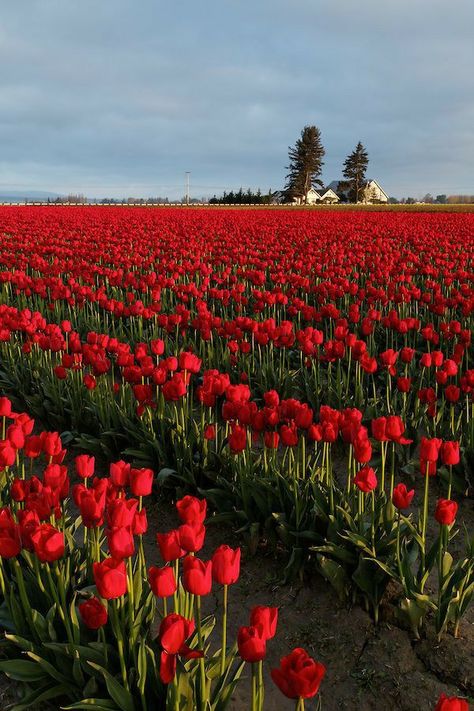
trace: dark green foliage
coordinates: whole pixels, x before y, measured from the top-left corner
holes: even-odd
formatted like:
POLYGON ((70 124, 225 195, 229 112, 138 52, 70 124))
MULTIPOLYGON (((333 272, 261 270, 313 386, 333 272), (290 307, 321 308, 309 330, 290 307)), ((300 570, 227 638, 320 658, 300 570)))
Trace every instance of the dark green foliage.
POLYGON ((368 164, 368 153, 360 141, 359 141, 355 149, 346 159, 344 163, 344 168, 343 175, 346 180, 343 185, 348 191, 349 201, 357 203, 361 201, 365 184, 365 176, 368 164))
POLYGON ((290 163, 287 167, 288 171, 286 187, 287 199, 300 198, 305 201, 307 193, 311 187, 322 187, 323 184, 320 178, 325 152, 321 142, 321 137, 320 130, 315 126, 305 126, 301 132, 301 136, 296 142, 294 147, 289 147, 289 159, 290 163))

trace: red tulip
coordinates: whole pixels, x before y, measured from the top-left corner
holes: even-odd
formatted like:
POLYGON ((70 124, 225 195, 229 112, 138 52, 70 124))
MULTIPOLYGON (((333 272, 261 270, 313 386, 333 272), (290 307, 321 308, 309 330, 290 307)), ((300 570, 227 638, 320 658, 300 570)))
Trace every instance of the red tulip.
POLYGON ((97 597, 91 597, 86 601, 79 604, 78 607, 81 617, 84 623, 89 629, 96 630, 102 627, 107 623, 108 617, 107 610, 97 597))
POLYGON ((122 488, 126 487, 129 483, 131 465, 127 463, 122 460, 110 464, 110 478, 113 484, 117 487, 122 488))
POLYGON ((177 529, 164 533, 157 533, 156 537, 162 558, 165 563, 174 561, 184 556, 186 552, 182 547, 180 543, 179 529, 177 529))
POLYGON ((150 567, 148 571, 148 578, 152 591, 156 596, 161 598, 173 595, 177 589, 177 585, 173 568, 172 566, 166 566, 161 568, 157 567, 150 567))
POLYGON ((62 443, 58 432, 43 432, 42 435, 42 442, 43 450, 48 456, 52 457, 59 454, 62 449, 62 443))
POLYGON ((468 701, 459 697, 448 697, 443 693, 441 693, 434 711, 469 711, 469 705, 468 701))
POLYGON ((174 678, 176 671, 176 656, 179 654, 187 659, 203 657, 203 652, 199 650, 191 650, 185 643, 194 630, 194 621, 186 619, 177 613, 171 613, 161 621, 158 637, 159 642, 163 650, 160 659, 160 679, 165 684, 169 684, 174 678))
POLYGON ((140 511, 136 511, 133 519, 132 530, 133 535, 142 535, 146 533, 148 529, 148 523, 146 509, 142 508, 140 511))
POLYGON ((236 424, 232 428, 231 433, 228 438, 229 446, 232 452, 232 453, 236 454, 242 451, 246 448, 247 442, 247 433, 246 428, 240 425, 236 424))
POLYGON ((271 639, 275 637, 278 619, 278 607, 255 606, 251 611, 250 620, 250 624, 253 626, 257 626, 261 625, 263 629, 263 635, 266 640, 271 639))
POLYGON ((442 462, 446 465, 451 466, 458 464, 460 460, 460 447, 458 441, 445 441, 442 445, 440 450, 440 454, 442 462))
POLYGON ((241 552, 240 548, 233 549, 226 545, 221 545, 215 552, 212 558, 212 576, 214 581, 223 585, 229 585, 233 584, 238 580, 240 573, 240 564, 241 552))
POLYGON ((109 527, 110 528, 132 527, 138 507, 138 500, 132 498, 128 499, 122 498, 118 498, 109 502, 107 509, 107 516, 109 527))
POLYGON ((148 468, 135 469, 131 468, 129 473, 130 489, 133 495, 141 497, 150 495, 152 491, 153 479, 154 474, 153 470, 148 468))
POLYGON ((403 510, 408 509, 410 505, 415 493, 414 489, 408 491, 406 485, 400 482, 393 490, 392 499, 393 505, 399 510, 403 510))
POLYGON ((65 551, 64 534, 48 523, 41 523, 30 537, 34 547, 34 551, 41 563, 49 562, 53 562, 64 556, 65 551))
POLYGON ((125 562, 122 560, 119 561, 112 558, 108 558, 100 562, 93 562, 93 573, 95 582, 99 595, 105 599, 115 599, 127 593, 127 576, 125 562))
POLYGON ((204 523, 206 517, 207 507, 207 501, 204 499, 199 499, 193 496, 188 495, 176 502, 176 508, 180 519, 183 523, 193 525, 199 526, 204 523))
POLYGON ((312 659, 303 648, 296 648, 288 655, 282 658, 280 663, 280 667, 276 669, 272 669, 271 674, 273 680, 283 694, 290 699, 296 699, 301 698, 305 699, 314 697, 318 692, 322 681, 326 672, 326 667, 322 664, 312 659))
POLYGON ((244 661, 254 663, 263 660, 266 654, 266 639, 264 635, 264 631, 262 625, 256 626, 240 627, 237 638, 238 650, 240 656, 244 661))
POLYGON ((422 436, 420 446, 420 459, 425 461, 436 462, 438 458, 440 449, 442 444, 442 440, 437 438, 428 439, 428 438, 422 436))
POLYGON ((7 397, 3 396, 1 397, 0 398, 0 417, 10 417, 10 416, 12 412, 12 406, 11 402, 7 397))
POLYGON ((215 439, 216 435, 216 429, 215 425, 211 424, 210 424, 205 427, 203 435, 205 440, 209 441, 215 439))
POLYGON ((187 592, 200 596, 204 596, 210 593, 212 586, 212 561, 205 562, 194 556, 187 555, 183 561, 183 586, 187 592))
POLYGON ((118 561, 133 556, 135 550, 134 539, 130 527, 123 527, 109 529, 107 532, 107 540, 111 556, 118 561))
POLYGON ((79 455, 75 458, 75 463, 76 473, 83 479, 90 478, 94 473, 95 461, 95 457, 85 454, 79 455))
POLYGON ((387 419, 386 417, 380 417, 375 419, 371 421, 372 436, 377 440, 381 442, 388 441, 388 437, 386 433, 387 419))
POLYGON ((9 509, 5 507, 0 510, 0 557, 8 559, 15 557, 20 553, 21 549, 20 529, 18 525, 14 520, 12 515, 9 509))
POLYGON ((376 488, 377 484, 377 479, 374 469, 368 466, 365 466, 359 470, 354 478, 354 482, 357 487, 364 493, 368 493, 376 488))
POLYGON ((103 479, 96 479, 92 487, 87 489, 82 483, 73 487, 73 497, 76 504, 79 508, 84 526, 90 528, 102 525, 105 511, 107 487, 107 480, 103 479))
POLYGON ((441 498, 437 501, 437 506, 435 512, 435 518, 437 522, 441 525, 451 525, 455 520, 458 508, 458 505, 455 501, 441 498))
POLYGON ((206 531, 204 525, 199 525, 183 524, 178 528, 179 536, 179 543, 182 548, 189 553, 193 552, 195 553, 203 548, 206 531))

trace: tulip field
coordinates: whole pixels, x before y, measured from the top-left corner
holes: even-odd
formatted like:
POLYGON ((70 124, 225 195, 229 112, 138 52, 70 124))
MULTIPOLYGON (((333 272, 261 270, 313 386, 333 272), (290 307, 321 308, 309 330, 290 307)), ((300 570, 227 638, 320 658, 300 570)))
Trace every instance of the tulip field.
POLYGON ((275 210, 57 206, 0 207, 0 481, 0 673, 15 692, 9 699, 11 711, 91 708, 101 711, 204 711, 280 709, 466 711, 474 694, 474 617, 471 605, 474 589, 474 213, 275 210), (408 678, 396 683, 390 654, 383 669, 388 687, 358 663, 372 648, 395 638, 413 654, 413 666, 398 673, 420 680, 415 702, 404 700, 403 684, 417 684, 408 678), (358 653, 349 653, 336 623, 325 641, 313 638, 319 610, 346 620, 352 635, 364 635, 358 653), (270 569, 276 594, 248 606, 241 596, 245 568, 251 570, 249 599, 270 569), (285 595, 297 589, 307 603, 285 631, 285 595), (345 671, 351 691, 341 701, 335 677, 345 671), (439 663, 440 649, 457 662, 439 663))

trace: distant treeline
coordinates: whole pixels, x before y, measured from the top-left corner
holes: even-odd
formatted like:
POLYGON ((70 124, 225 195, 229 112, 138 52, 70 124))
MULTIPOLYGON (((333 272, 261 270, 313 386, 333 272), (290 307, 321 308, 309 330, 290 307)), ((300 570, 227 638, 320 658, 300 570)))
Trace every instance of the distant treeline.
POLYGON ((215 195, 209 200, 209 204, 236 204, 249 205, 270 204, 272 199, 272 194, 271 189, 267 194, 263 194, 259 188, 255 193, 250 188, 245 191, 241 187, 238 192, 231 191, 227 193, 226 190, 220 198, 215 195))

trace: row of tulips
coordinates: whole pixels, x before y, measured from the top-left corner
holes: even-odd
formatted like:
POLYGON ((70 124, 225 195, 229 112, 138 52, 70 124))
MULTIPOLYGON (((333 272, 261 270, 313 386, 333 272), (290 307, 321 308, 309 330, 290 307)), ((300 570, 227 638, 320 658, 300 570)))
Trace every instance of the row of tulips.
MULTIPOLYGON (((0 670, 31 688, 17 709, 27 708, 33 701, 52 700, 74 710, 92 705, 98 709, 225 709, 246 664, 251 665, 251 707, 263 710, 264 696, 262 663, 266 655, 266 644, 276 633, 278 609, 267 607, 253 607, 249 626, 240 627, 235 644, 227 644, 228 590, 240 576, 240 550, 221 545, 207 562, 197 556, 205 541, 206 501, 188 495, 175 504, 181 526, 169 532, 156 534, 162 565, 147 564, 156 554, 145 551, 144 539, 148 526, 144 498, 151 494, 154 476, 150 469, 135 469, 123 461, 111 464, 108 478, 95 476, 95 458, 80 454, 75 461, 76 474, 81 481, 72 487, 64 460, 66 452, 57 433, 32 434, 34 421, 26 415, 13 412, 3 397, 5 442, 15 450, 14 462, 4 468, 3 506, 0 510, 0 580, 3 599, 2 623, 6 628, 6 650, 26 653, 26 657, 0 662, 0 670), (222 588, 221 647, 216 649, 215 619, 201 610, 214 584, 222 588), (43 474, 28 476, 26 462, 33 450, 43 474), (79 510, 79 518, 71 518, 70 493, 79 510)), ((323 664, 315 661, 299 647, 281 660, 281 667, 271 671, 276 685, 302 710, 305 700, 317 695, 326 670, 323 664)))
MULTIPOLYGON (((210 498, 224 518, 235 517, 250 532, 252 546, 271 520, 274 532, 290 550, 290 572, 303 564, 311 547, 321 572, 336 586, 341 596, 361 596, 376 616, 389 578, 395 578, 403 585, 404 595, 401 604, 417 634, 424 615, 435 610, 439 635, 452 620, 456 633, 472 593, 472 542, 457 566, 446 566, 445 596, 433 602, 425 591, 426 582, 439 557, 436 552, 441 546, 441 536, 429 551, 426 537, 430 488, 427 476, 417 527, 407 526, 407 543, 396 531, 406 524, 396 516, 391 504, 397 471, 403 464, 414 470, 414 444, 401 417, 393 414, 369 419, 357 408, 334 409, 323 405, 317 414, 306 402, 293 398, 282 399, 275 390, 265 391, 260 404, 245 381, 232 385, 230 374, 216 370, 202 371, 202 360, 189 350, 164 358, 165 342, 156 338, 149 348, 142 342, 132 352, 127 344, 91 333, 84 341, 64 323, 60 328, 24 314, 40 325, 46 340, 30 329, 29 336, 38 335, 37 342, 27 350, 27 367, 16 358, 10 343, 4 345, 10 372, 18 368, 22 382, 32 373, 39 373, 44 400, 51 404, 50 412, 61 426, 69 413, 97 413, 96 428, 117 439, 126 432, 131 455, 144 459, 145 464, 172 466, 161 473, 192 487, 211 487, 210 498), (347 450, 347 476, 344 482, 334 474, 334 461, 341 457, 340 444, 347 450), (401 538, 401 559, 391 566, 397 539, 401 538), (83 373, 84 362, 93 368, 95 375, 83 373), (117 372, 112 380, 108 372, 114 361, 117 372), (54 365, 53 357, 61 358, 62 366, 54 365), (365 545, 353 536, 366 536, 365 545), (412 570, 416 560, 419 568, 415 577, 412 570), (460 584, 463 594, 455 599, 460 584), (374 576, 374 564, 381 569, 374 576), (210 472, 221 472, 214 479, 210 472)), ((472 370, 463 375, 464 402, 450 405, 450 426, 445 428, 436 413, 412 418, 409 431, 415 435, 422 422, 435 434, 446 432, 444 442, 438 437, 422 438, 417 468, 424 476, 440 474, 444 479, 446 500, 450 501, 454 482, 462 482, 461 451, 469 452, 469 442, 463 448, 453 434, 463 432, 460 423, 467 423, 472 431, 472 370)), ((435 355, 436 367, 449 378, 458 376, 457 362, 435 355)), ((0 450, 0 465, 7 466, 14 462, 14 449, 8 440, 0 450)), ((391 404, 390 369, 397 353, 384 354, 387 377, 387 404, 391 404)), ((374 383, 374 401, 382 400, 381 410, 391 412, 374 383)), ((414 353, 405 347, 400 359, 409 364, 414 353)), ((91 438, 82 438, 84 445, 91 446, 91 438)))
MULTIPOLYGON (((240 627, 235 644, 228 645, 229 590, 239 580, 241 551, 221 544, 208 561, 199 557, 206 535, 207 503, 202 499, 187 495, 175 503, 180 526, 170 531, 157 534, 156 540, 162 564, 148 565, 156 556, 144 545, 148 524, 144 498, 151 494, 155 474, 147 468, 136 469, 122 460, 111 464, 108 477, 96 477, 94 458, 83 454, 75 458, 75 472, 80 481, 71 487, 61 439, 56 432, 33 433, 34 421, 24 413, 14 413, 3 398, 5 440, 15 449, 15 462, 4 468, 3 506, 0 510, 0 581, 3 598, 1 623, 6 629, 4 648, 12 658, 0 663, 0 670, 28 687, 23 700, 14 707, 20 711, 36 701, 48 700, 70 709, 89 708, 130 711, 137 709, 225 709, 230 703, 247 663, 250 669, 250 702, 252 711, 263 710, 265 694, 263 667, 267 645, 277 633, 278 608, 258 606, 251 609, 249 625, 240 627), (220 587, 222 599, 220 622, 203 611, 214 585, 220 587), (34 449, 43 474, 28 476, 27 460, 34 449), (79 518, 71 517, 70 492, 79 510, 79 518), (220 647, 216 645, 216 630, 220 631, 220 647)), ((311 658, 304 649, 298 647, 282 658, 280 666, 270 671, 274 684, 302 711, 307 700, 317 697, 315 708, 320 708, 319 688, 327 671, 323 664, 311 658)), ((466 711, 467 700, 440 695, 436 711, 466 711)), ((451 524, 456 510, 439 502, 435 516, 443 528, 451 524)), ((400 509, 405 508, 411 495, 399 484, 392 497, 400 509)))
MULTIPOLYGON (((217 368, 226 378, 245 379, 259 396, 276 384, 279 391, 291 395, 302 392, 314 407, 322 402, 337 406, 354 405, 383 414, 398 412, 405 418, 409 415, 417 427, 437 427, 455 434, 462 432, 471 451, 473 447, 473 417, 471 396, 474 380, 474 370, 469 368, 470 332, 452 350, 452 343, 443 351, 418 351, 406 346, 398 350, 391 348, 382 351, 375 357, 369 355, 367 343, 348 331, 347 326, 336 326, 343 332, 342 339, 331 345, 331 356, 318 352, 309 357, 295 346, 286 353, 275 347, 266 357, 249 343, 248 355, 239 362, 230 357, 217 338, 204 350, 197 338, 187 348, 197 349, 201 357, 190 350, 182 350, 178 359, 171 355, 163 357, 167 343, 162 339, 156 338, 134 344, 111 336, 90 331, 82 338, 69 321, 47 322, 39 313, 0 305, 0 339, 7 363, 6 380, 16 377, 22 392, 28 390, 28 382, 37 387, 31 375, 23 385, 19 374, 25 370, 44 372, 52 396, 78 400, 86 396, 80 390, 98 390, 110 400, 122 390, 130 401, 136 403, 137 414, 142 415, 145 407, 159 410, 161 398, 168 402, 178 401, 188 394, 190 375, 203 373, 202 363, 216 368, 204 372, 212 373, 217 368), (20 348, 23 363, 17 364, 20 348)), ((205 382, 200 390, 203 402, 211 403, 216 398, 205 382)), ((85 421, 81 411, 73 410, 77 413, 71 424, 79 430, 85 421)), ((318 332, 310 327, 312 340, 318 332)))
POLYGON ((165 211, 133 211, 85 209, 56 211, 45 209, 1 209, 0 216, 4 229, 2 260, 4 267, 3 283, 19 294, 40 299, 51 305, 58 301, 82 307, 92 302, 106 312, 122 317, 139 316, 152 320, 157 312, 169 313, 179 304, 185 308, 194 300, 211 301, 218 307, 272 315, 272 307, 284 308, 292 319, 298 311, 336 309, 336 302, 348 296, 356 301, 351 314, 358 312, 358 301, 404 304, 413 302, 437 315, 472 309, 470 285, 472 246, 472 215, 366 215, 323 213, 317 216, 300 213, 248 213, 176 212, 172 217, 165 211))
MULTIPOLYGON (((417 635, 426 615, 433 612, 439 636, 453 623, 456 636, 474 590, 473 540, 468 540, 466 554, 455 562, 448 550, 458 503, 452 499, 453 470, 460 462, 459 441, 421 437, 418 474, 425 480, 416 518, 405 513, 413 506, 414 492, 397 480, 397 463, 400 451, 410 446, 402 419, 395 415, 374 419, 370 425, 372 440, 359 409, 335 410, 322 406, 315 424, 311 408, 295 400, 280 401, 275 390, 264 395, 263 422, 288 421, 280 427, 287 438, 283 458, 277 452, 278 441, 267 442, 254 461, 255 449, 243 423, 250 418, 250 391, 246 385, 226 385, 226 378, 214 373, 213 378, 225 392, 223 415, 232 422, 220 446, 231 449, 227 458, 229 479, 217 478, 218 489, 206 493, 223 518, 237 518, 257 540, 272 521, 272 533, 291 550, 290 571, 302 565, 309 555, 340 596, 362 600, 378 620, 380 604, 389 581, 396 580, 401 587, 399 611, 417 635), (440 464, 445 478, 434 516, 441 529, 433 541, 428 535, 429 500, 440 464), (347 448, 346 475, 334 468, 338 441, 347 448), (436 567, 439 585, 436 596, 425 589, 428 579, 436 567), (301 427, 304 436, 290 440, 291 428, 301 427), (378 473, 372 464, 375 446, 378 450, 378 473)), ((64 452, 58 433, 47 435, 44 444, 38 435, 31 435, 32 421, 7 423, 14 416, 9 399, 0 399, 5 439, 0 444, 0 463, 7 469, 16 462, 20 450, 30 462, 30 471, 45 447, 52 459, 46 470, 44 484, 59 483, 55 490, 67 494, 68 479, 61 463, 64 452)), ((98 478, 89 489, 84 483, 74 489, 74 500, 88 526, 103 523, 107 483, 98 478)), ((48 514, 51 501, 57 506, 60 500, 34 478, 13 480, 10 491, 12 499, 48 514)), ((151 469, 131 469, 123 461, 111 467, 111 480, 119 487, 129 482, 133 493, 139 497, 151 484, 151 469)), ((175 410, 177 431, 182 424, 184 437, 178 440, 171 431, 173 447, 184 456, 190 442, 185 413, 175 410)), ((86 483, 94 472, 93 460, 87 454, 78 458, 78 474, 86 483)), ((215 446, 205 452, 210 461, 217 458, 217 432, 206 427, 203 444, 215 446)), ((133 543, 121 533, 118 539, 111 533, 108 544, 112 552, 133 543)), ((133 521, 137 532, 147 525, 140 510, 133 521)), ((175 470, 160 471, 160 482, 178 475, 175 470)))

